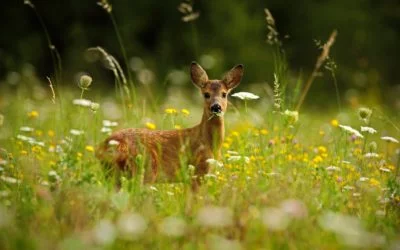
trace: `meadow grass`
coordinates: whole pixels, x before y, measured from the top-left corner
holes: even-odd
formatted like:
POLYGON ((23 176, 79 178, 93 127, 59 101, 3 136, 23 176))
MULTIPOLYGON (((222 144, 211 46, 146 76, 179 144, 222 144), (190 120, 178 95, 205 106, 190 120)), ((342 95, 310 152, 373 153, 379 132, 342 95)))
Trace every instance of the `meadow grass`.
MULTIPOLYGON (((264 92, 256 93, 261 99, 242 101, 231 97, 232 102, 225 117, 226 133, 221 160, 210 159, 211 171, 205 176, 200 190, 194 194, 191 189, 192 167, 183 163, 178 182, 144 184, 141 174, 132 178, 121 176, 122 189, 116 190, 114 181, 94 156, 97 145, 111 132, 124 127, 145 127, 149 129, 179 129, 195 125, 201 119, 202 99, 189 98, 193 93, 173 91, 163 104, 150 99, 151 92, 133 88, 132 76, 128 73, 128 81, 117 61, 102 48, 96 48, 107 60, 116 80, 116 95, 98 91, 96 80, 85 78, 78 88, 44 87, 34 78, 24 75, 19 86, 2 86, 0 98, 2 102, 0 125, 0 249, 296 249, 398 249, 400 220, 399 147, 399 131, 379 110, 359 109, 342 107, 340 113, 324 112, 292 111, 299 95, 303 95, 298 105, 298 110, 307 93, 301 92, 302 80, 298 79, 293 94, 289 92, 287 63, 279 43, 275 66, 274 100, 269 100, 264 92)), ((127 57, 111 8, 106 1, 101 1, 103 7, 111 17, 125 61, 127 57)), ((273 42, 280 43, 272 15, 266 10, 273 42)), ((140 155, 136 159, 143 171, 147 171, 140 155)), ((198 18, 198 13, 191 10, 185 17, 198 18)), ((319 65, 306 84, 310 87, 319 65)), ((61 71, 55 62, 55 71, 61 71)))
POLYGON ((122 189, 117 191, 112 180, 106 178, 106 173, 94 155, 95 146, 111 131, 127 126, 169 129, 193 126, 200 118, 199 103, 182 100, 173 106, 167 103, 160 105, 156 112, 142 111, 140 118, 124 121, 119 102, 113 97, 91 91, 85 92, 83 97, 100 104, 100 108, 94 111, 89 104, 74 105, 73 101, 82 97, 79 88, 59 90, 63 97, 56 96, 56 102, 64 102, 62 116, 58 105, 52 103, 50 90, 39 101, 28 85, 1 97, 7 104, 2 112, 4 116, 1 141, 0 204, 0 242, 4 249, 99 249, 150 249, 258 249, 338 249, 350 247, 373 248, 387 248, 398 244, 399 216, 398 151, 398 143, 381 139, 383 135, 399 134, 396 130, 384 123, 374 114, 370 117, 361 112, 362 121, 355 110, 348 110, 337 117, 307 113, 276 112, 266 111, 260 100, 248 101, 247 107, 239 100, 232 100, 236 109, 230 108, 226 115, 227 128, 221 161, 209 161, 213 166, 198 193, 191 193, 190 178, 174 183, 157 183, 145 185, 137 178, 122 178, 122 189), (373 126, 378 133, 356 132, 347 127, 339 127, 343 123, 361 131, 360 126, 373 126), (120 111, 120 119, 114 116, 120 111))

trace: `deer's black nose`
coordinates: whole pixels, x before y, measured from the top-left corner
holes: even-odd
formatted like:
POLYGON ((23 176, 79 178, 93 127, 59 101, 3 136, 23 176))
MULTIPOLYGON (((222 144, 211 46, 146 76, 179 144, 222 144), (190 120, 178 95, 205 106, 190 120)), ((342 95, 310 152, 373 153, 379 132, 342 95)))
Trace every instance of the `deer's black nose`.
POLYGON ((216 113, 221 113, 222 111, 222 109, 220 105, 218 104, 213 104, 211 107, 211 112, 216 113))

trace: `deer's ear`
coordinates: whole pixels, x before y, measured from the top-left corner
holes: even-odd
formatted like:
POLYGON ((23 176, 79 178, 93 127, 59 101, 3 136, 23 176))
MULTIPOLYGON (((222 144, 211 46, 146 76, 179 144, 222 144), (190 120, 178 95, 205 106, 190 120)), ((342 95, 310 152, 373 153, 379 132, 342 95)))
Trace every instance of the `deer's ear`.
POLYGON ((228 89, 232 89, 238 86, 239 85, 243 75, 244 69, 243 64, 242 66, 241 64, 234 67, 227 73, 223 79, 223 81, 228 89))
POLYGON ((198 64, 196 62, 192 62, 190 70, 192 83, 201 88, 203 88, 208 80, 208 76, 204 69, 198 64))

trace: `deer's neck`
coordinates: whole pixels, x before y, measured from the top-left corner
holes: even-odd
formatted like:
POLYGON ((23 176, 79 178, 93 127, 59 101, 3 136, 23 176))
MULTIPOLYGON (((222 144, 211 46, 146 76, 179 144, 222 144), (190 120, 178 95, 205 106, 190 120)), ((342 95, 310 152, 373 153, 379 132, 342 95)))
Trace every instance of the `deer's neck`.
POLYGON ((204 143, 211 149, 214 154, 215 157, 219 157, 221 146, 223 142, 224 138, 224 118, 222 117, 215 116, 210 119, 204 111, 203 116, 201 122, 199 125, 199 132, 200 136, 203 140, 204 143))

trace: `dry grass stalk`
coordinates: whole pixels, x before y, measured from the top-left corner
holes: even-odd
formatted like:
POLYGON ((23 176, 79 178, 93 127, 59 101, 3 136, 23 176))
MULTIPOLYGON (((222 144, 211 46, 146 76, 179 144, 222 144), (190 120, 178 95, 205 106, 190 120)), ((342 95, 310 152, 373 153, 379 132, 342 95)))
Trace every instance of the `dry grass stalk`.
POLYGON ((306 85, 303 91, 299 101, 296 107, 296 109, 298 112, 300 108, 303 103, 308 92, 314 80, 318 74, 319 70, 323 64, 329 57, 330 48, 332 47, 336 39, 337 33, 335 29, 331 34, 328 40, 322 47, 322 51, 316 62, 315 66, 313 71, 309 77, 306 83, 306 85))
POLYGON ((55 105, 55 97, 56 99, 54 88, 51 80, 50 77, 46 77, 49 83, 49 86, 51 90, 52 94, 52 101, 55 105))

